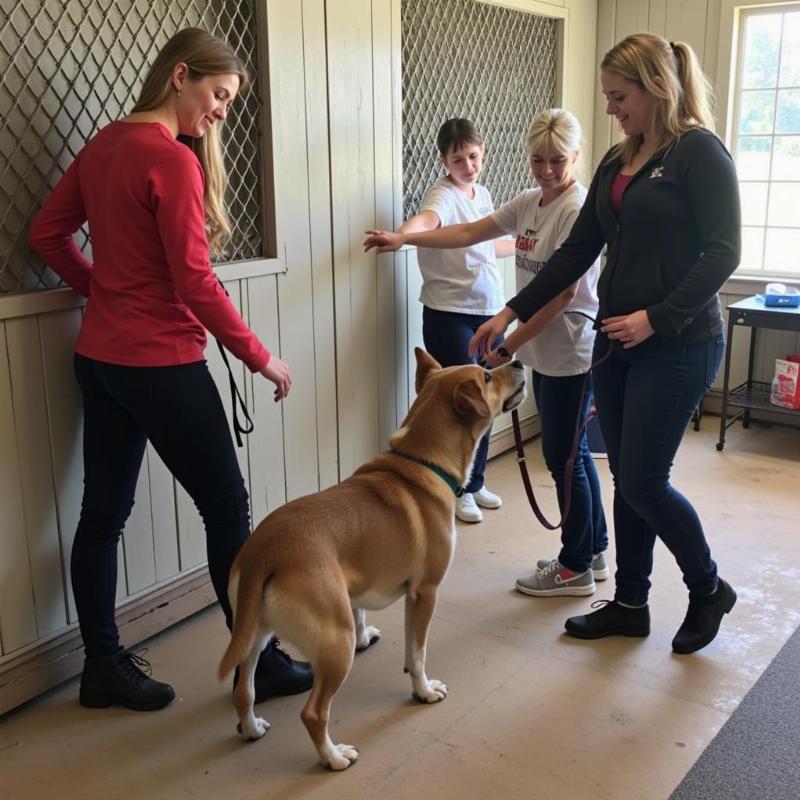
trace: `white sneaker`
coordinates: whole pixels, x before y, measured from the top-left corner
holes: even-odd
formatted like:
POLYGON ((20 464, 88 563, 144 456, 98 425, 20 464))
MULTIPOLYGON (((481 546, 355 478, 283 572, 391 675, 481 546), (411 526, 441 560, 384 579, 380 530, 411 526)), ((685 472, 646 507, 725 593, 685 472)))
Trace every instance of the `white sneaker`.
POLYGON ((477 523, 483 521, 483 516, 481 511, 476 504, 474 497, 471 493, 465 492, 461 497, 456 499, 455 513, 457 518, 462 522, 477 523))
POLYGON ((500 497, 487 489, 485 485, 478 491, 473 493, 473 496, 476 502, 480 507, 488 509, 496 509, 501 507, 502 501, 500 497))

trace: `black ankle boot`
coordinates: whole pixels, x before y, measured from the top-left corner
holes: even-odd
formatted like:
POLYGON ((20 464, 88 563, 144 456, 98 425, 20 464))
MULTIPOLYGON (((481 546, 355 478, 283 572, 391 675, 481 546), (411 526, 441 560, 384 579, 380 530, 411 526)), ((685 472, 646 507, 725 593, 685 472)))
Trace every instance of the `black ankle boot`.
POLYGON ((134 710, 144 711, 160 709, 169 704, 175 697, 174 689, 168 684, 156 681, 147 676, 151 666, 145 659, 120 647, 116 652, 110 655, 86 659, 81 679, 79 699, 81 705, 94 708, 99 708, 117 705, 134 710))
MULTIPOLYGON (((254 678, 256 703, 262 702, 270 697, 302 693, 310 689, 313 683, 313 671, 309 662, 295 661, 284 651, 279 646, 280 642, 276 639, 272 639, 260 655, 254 678)), ((234 677, 234 688, 238 682, 239 671, 237 666, 234 677)))
POLYGON ((684 620, 672 642, 673 652, 681 654, 689 654, 706 646, 716 637, 724 614, 730 612, 737 599, 736 593, 728 583, 719 577, 717 587, 711 595, 698 597, 690 595, 689 606, 684 620))
POLYGON ((616 635, 621 635, 633 637, 644 637, 650 634, 650 622, 649 609, 647 605, 636 608, 626 608, 615 601, 601 600, 592 603, 592 607, 599 609, 589 614, 569 618, 564 625, 567 633, 575 637, 585 639, 593 639, 616 635))

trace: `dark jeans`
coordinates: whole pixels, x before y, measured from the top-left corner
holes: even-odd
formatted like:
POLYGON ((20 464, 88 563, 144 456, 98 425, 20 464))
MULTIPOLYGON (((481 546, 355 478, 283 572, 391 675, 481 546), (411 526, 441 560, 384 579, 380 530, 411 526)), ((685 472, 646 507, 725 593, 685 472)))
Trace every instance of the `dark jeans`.
MULTIPOLYGON (((477 363, 477 358, 468 356, 468 347, 470 339, 481 325, 492 317, 479 315, 439 311, 423 305, 423 340, 427 351, 444 367, 477 363)), ((491 427, 480 440, 476 453, 469 482, 465 488, 466 492, 477 492, 483 487, 491 427)), ((502 336, 495 342, 494 347, 498 346, 502 340, 502 336)))
MULTIPOLYGON (((614 513, 617 564, 616 600, 636 606, 647 601, 656 535, 660 537, 676 559, 691 594, 699 595, 711 593, 716 588, 717 572, 698 516, 691 503, 670 484, 670 471, 677 448, 697 404, 714 380, 724 352, 724 338, 720 336, 700 343, 682 344, 651 338, 627 351, 615 342, 612 356, 592 372, 599 420, 615 482, 614 513)), ((598 333, 594 353, 595 360, 605 354, 610 343, 605 335, 598 333)))
POLYGON ((81 514, 72 550, 71 575, 80 626, 88 658, 110 654, 119 647, 115 616, 118 540, 134 503, 134 494, 147 440, 151 442, 165 464, 193 499, 203 519, 207 537, 207 551, 211 580, 230 628, 231 612, 227 597, 227 580, 234 557, 250 532, 249 499, 236 456, 223 405, 205 362, 165 367, 132 367, 112 365, 75 355, 75 369, 84 402, 84 491, 81 514))
MULTIPOLYGON (((533 390, 541 423, 542 448, 545 462, 555 482, 560 509, 563 511, 564 491, 564 469, 572 448, 579 411, 581 422, 587 418, 592 399, 591 380, 581 405, 580 398, 584 375, 560 377, 545 376, 534 370, 532 374, 533 390)), ((608 544, 608 536, 598 476, 588 445, 585 430, 579 441, 572 475, 570 512, 562 527, 561 537, 562 547, 558 558, 560 563, 574 572, 583 572, 590 568, 593 555, 605 550, 608 544)))

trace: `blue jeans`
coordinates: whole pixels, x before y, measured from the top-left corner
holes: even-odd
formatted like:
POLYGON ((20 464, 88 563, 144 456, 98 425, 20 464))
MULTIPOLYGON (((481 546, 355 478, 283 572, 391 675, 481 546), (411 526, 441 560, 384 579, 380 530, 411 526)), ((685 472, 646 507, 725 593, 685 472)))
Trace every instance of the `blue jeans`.
MULTIPOLYGON (((670 484, 670 470, 683 434, 696 406, 715 378, 724 352, 724 338, 720 336, 700 343, 684 344, 650 338, 628 351, 615 342, 612 356, 592 372, 599 419, 615 484, 614 513, 617 563, 616 600, 636 606, 646 602, 650 586, 655 538, 659 536, 676 559, 691 595, 701 595, 711 593, 716 587, 717 571, 698 516, 691 503, 670 484)), ((609 339, 598 332, 594 354, 595 361, 608 351, 609 339)))
MULTIPOLYGON (((488 316, 438 311, 423 305, 423 340, 427 351, 444 367, 477 363, 477 359, 468 355, 469 342, 479 326, 492 317, 488 316)), ((481 439, 477 449, 470 478, 465 490, 469 492, 476 492, 483 488, 491 428, 481 439)), ((502 338, 498 338, 494 346, 501 344, 502 338)))
POLYGON ((115 615, 118 540, 133 506, 135 490, 147 440, 151 442, 163 461, 194 501, 205 524, 210 578, 230 628, 232 618, 227 596, 228 575, 237 552, 250 533, 249 499, 238 463, 226 415, 216 387, 204 361, 177 366, 157 367, 136 367, 112 365, 75 354, 75 369, 84 403, 84 490, 81 513, 72 551, 71 576, 81 632, 87 657, 109 655, 119 647, 115 615))
MULTIPOLYGON (((592 399, 591 380, 579 409, 580 395, 585 375, 558 377, 545 376, 533 370, 532 385, 540 418, 542 447, 545 462, 556 485, 559 507, 563 511, 564 489, 564 469, 572 447, 579 410, 581 422, 587 418, 592 399)), ((578 443, 571 484, 571 499, 570 512, 562 527, 561 536, 562 547, 558 557, 561 564, 575 572, 583 572, 590 568, 593 555, 605 550, 608 544, 607 528, 598 477, 584 431, 578 443)))

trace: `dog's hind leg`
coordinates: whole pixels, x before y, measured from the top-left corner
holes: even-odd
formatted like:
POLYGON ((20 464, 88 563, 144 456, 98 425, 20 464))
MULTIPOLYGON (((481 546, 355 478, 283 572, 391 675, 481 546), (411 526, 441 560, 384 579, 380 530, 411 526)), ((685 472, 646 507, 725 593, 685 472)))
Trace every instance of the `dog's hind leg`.
POLYGON ((356 643, 354 630, 340 627, 325 632, 318 644, 316 652, 311 659, 314 671, 314 681, 310 696, 301 714, 301 718, 319 754, 322 763, 334 770, 343 770, 350 766, 358 757, 358 752, 352 745, 332 743, 328 731, 328 724, 332 699, 344 681, 352 665, 356 643))
POLYGON ((254 676, 260 653, 264 648, 272 635, 260 633, 254 639, 250 649, 239 666, 239 678, 234 691, 234 703, 240 720, 237 726, 237 730, 245 741, 252 741, 262 737, 271 725, 264 719, 254 715, 253 708, 255 697, 254 676))
POLYGON ((381 635, 380 630, 376 627, 366 625, 366 613, 364 609, 353 609, 353 614, 356 631, 356 651, 361 651, 365 650, 380 639, 381 635))
POLYGON ((406 595, 405 610, 406 655, 405 664, 405 671, 411 675, 413 696, 426 703, 436 703, 446 698, 447 686, 440 681, 428 678, 425 671, 427 634, 436 605, 437 593, 435 586, 425 586, 412 590, 406 595))

